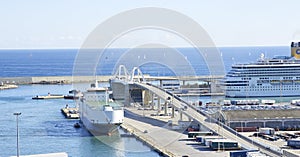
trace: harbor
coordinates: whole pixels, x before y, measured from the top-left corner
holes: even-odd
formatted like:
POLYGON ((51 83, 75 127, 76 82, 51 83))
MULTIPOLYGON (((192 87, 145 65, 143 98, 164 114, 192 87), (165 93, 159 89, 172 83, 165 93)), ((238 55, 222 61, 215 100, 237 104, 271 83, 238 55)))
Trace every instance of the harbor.
MULTIPOLYGON (((59 152, 63 152, 69 156, 91 156, 105 152, 109 156, 136 156, 157 157, 157 153, 138 140, 132 137, 118 137, 116 141, 112 140, 111 144, 107 143, 103 143, 89 133, 84 127, 78 128, 74 128, 74 124, 80 121, 77 119, 68 119, 61 113, 61 109, 66 107, 66 103, 70 109, 74 108, 74 100, 66 99, 47 99, 43 101, 36 101, 31 99, 32 95, 41 95, 50 91, 53 93, 60 93, 67 94, 72 87, 71 85, 20 85, 19 88, 9 90, 1 91, 0 96, 0 103, 3 111, 7 111, 0 115, 1 125, 0 134, 1 138, 0 145, 3 149, 0 156, 7 157, 12 156, 16 156, 16 117, 12 114, 18 111, 22 113, 19 117, 19 136, 20 156, 44 154, 55 154, 59 152), (139 152, 132 148, 139 148, 139 152)), ((122 129, 120 134, 123 134, 122 129)))
MULTIPOLYGON (((281 156, 286 152, 292 154, 294 149, 298 148, 298 139, 289 139, 295 137, 297 133, 290 136, 285 133, 275 133, 275 131, 296 131, 300 129, 300 123, 298 98, 292 98, 288 101, 282 101, 280 96, 294 96, 290 93, 282 92, 282 89, 287 91, 291 88, 298 90, 298 78, 286 77, 276 83, 269 81, 267 77, 260 78, 254 91, 248 87, 251 79, 249 73, 246 78, 242 73, 233 71, 225 76, 215 75, 189 76, 152 76, 148 74, 144 75, 138 66, 128 70, 125 65, 119 65, 113 76, 69 76, 2 78, 1 82, 21 86, 63 86, 72 84, 72 88, 65 91, 73 91, 67 95, 61 94, 49 94, 61 92, 49 90, 47 95, 36 94, 32 99, 50 101, 57 101, 61 99, 72 101, 78 107, 74 108, 67 105, 60 109, 65 118, 69 120, 80 120, 73 122, 73 130, 84 130, 102 142, 104 136, 111 140, 115 138, 115 133, 119 132, 118 126, 125 130, 126 134, 119 134, 121 138, 133 136, 163 156, 232 156, 241 153, 270 156, 281 156), (275 141, 279 138, 285 139, 287 146, 281 144, 281 146, 264 144, 257 138, 252 138, 257 135, 265 140, 275 141), (264 97, 275 96, 280 98, 272 99, 258 98, 257 91, 264 91, 264 87, 272 89, 278 93, 274 96, 268 92, 264 92, 264 97), (193 101, 189 101, 190 97, 197 97, 193 101), (252 135, 243 134, 252 131, 252 135), (232 91, 245 90, 244 92, 234 92, 232 91), (203 97, 210 97, 205 102, 203 97), (239 79, 243 80, 231 80, 229 79, 239 79)), ((262 56, 256 66, 245 64, 249 69, 258 67, 267 68, 271 65, 286 64, 295 66, 296 61, 291 61, 286 57, 278 57, 271 60, 266 59, 262 56)), ((241 69, 239 64, 231 67, 241 69)), ((295 48, 292 46, 292 53, 295 48)))
POLYGON ((207 146, 199 144, 195 139, 189 138, 187 133, 185 133, 186 126, 183 128, 178 127, 178 124, 172 124, 169 120, 176 123, 176 118, 171 118, 171 116, 151 116, 155 111, 143 111, 136 108, 128 108, 127 115, 121 127, 133 135, 140 140, 144 142, 152 148, 164 156, 168 156, 172 157, 179 156, 221 156, 228 156, 230 151, 215 151, 211 148, 207 146))
MULTIPOLYGON (((187 130, 192 122, 197 122, 193 120, 196 117, 191 117, 181 113, 179 108, 175 109, 171 106, 167 108, 165 104, 161 104, 161 110, 156 105, 151 107, 151 103, 155 104, 167 102, 166 100, 155 99, 155 101, 147 104, 146 101, 151 100, 151 98, 147 98, 146 94, 141 100, 147 100, 132 106, 125 106, 126 112, 124 121, 121 127, 127 132, 143 142, 159 153, 165 156, 192 156, 196 155, 205 156, 205 155, 210 156, 214 155, 221 156, 229 156, 229 153, 233 150, 222 150, 220 154, 220 148, 210 148, 211 146, 199 144, 196 140, 196 138, 192 140, 188 138, 188 134, 187 130), (176 137, 175 139, 169 138, 171 137, 176 137), (169 143, 166 142, 170 139, 169 143), (160 137, 167 137, 163 138, 160 137)), ((77 109, 69 106, 60 109, 67 119, 78 119, 79 115, 77 109)), ((230 110, 224 111, 227 118, 224 123, 233 128, 240 127, 242 122, 236 122, 233 115, 229 116, 230 110)), ((224 132, 224 130, 216 125, 212 128, 202 127, 209 131, 213 131, 219 138, 224 139, 224 134, 219 132, 224 132)), ((238 142, 238 148, 249 150, 248 144, 244 145, 243 143, 238 142)), ((252 107, 258 106, 257 101, 244 101, 239 100, 240 103, 253 103, 252 107)), ((235 116, 242 115, 246 114, 240 113, 240 109, 236 109, 237 111, 233 109, 235 116)), ((243 123, 244 130, 247 130, 247 127, 254 125, 249 120, 248 125, 243 123)), ((225 109, 231 106, 242 107, 243 105, 227 105, 222 107, 225 109)), ((226 141, 231 143, 238 137, 232 137, 226 141)), ((267 122, 262 126, 268 126, 268 119, 265 118, 261 119, 267 122)), ((163 97, 169 97, 164 94, 173 94, 164 91, 163 97)), ((189 106, 186 108, 182 107, 185 110, 191 110, 189 108, 194 106, 189 106)), ((263 101, 261 103, 270 103, 274 101, 263 101)), ((250 141, 250 151, 257 147, 252 147, 250 141)), ((282 108, 277 113, 283 114, 282 108)), ((254 121, 257 123, 259 117, 257 116, 254 121)), ((42 86, 58 86, 56 85, 39 85, 42 86)), ((273 110, 269 113, 273 113, 278 116, 273 110)), ((173 103, 175 97, 171 96, 173 103)), ((65 101, 75 101, 70 99, 65 101)), ((269 114, 264 113, 263 115, 266 116, 269 114)), ((287 115, 282 115, 283 119, 287 115)), ((276 106, 276 104, 272 105, 267 106, 276 106)), ((202 125, 203 122, 197 124, 202 125)), ((263 112, 260 111, 254 110, 257 112, 263 112)), ((47 99, 50 101, 53 99, 47 99)), ((208 109, 206 107, 202 109, 208 109)), ((262 115, 258 113, 257 115, 262 115)))
POLYGON ((158 1, 140 0, 111 2, 95 1, 88 3, 82 0, 71 3, 67 0, 41 2, 31 0, 24 2, 3 1, 1 12, 0 61, 0 146, 0 157, 167 157, 300 157, 300 26, 298 1, 206 1, 158 1))
MULTIPOLYGON (((236 151, 217 148, 213 145, 206 144, 206 146, 196 141, 196 136, 193 140, 188 137, 189 128, 195 126, 195 124, 190 126, 193 123, 199 124, 207 131, 211 131, 215 134, 216 142, 225 142, 219 139, 226 139, 226 142, 233 143, 239 137, 246 136, 242 138, 249 138, 242 133, 227 139, 224 135, 224 128, 217 125, 211 128, 207 128, 201 125, 206 123, 205 121, 200 123, 195 120, 195 116, 191 117, 190 114, 184 114, 179 111, 184 110, 191 110, 195 104, 189 102, 187 108, 175 106, 177 108, 172 107, 171 102, 175 103, 175 100, 180 98, 171 93, 163 90, 162 97, 157 92, 155 95, 160 96, 152 100, 150 92, 142 97, 142 99, 135 97, 133 101, 142 100, 141 103, 128 103, 132 105, 125 105, 125 118, 121 128, 141 141, 160 154, 164 156, 230 156, 230 153, 236 151), (170 101, 159 99, 170 97, 170 101), (159 109, 159 103, 161 104, 159 109), (170 94, 170 96, 165 95, 170 94)), ((253 99, 244 99, 240 100, 236 100, 225 103, 222 107, 225 117, 223 123, 236 130, 239 127, 245 127, 240 129, 245 131, 247 128, 259 123, 260 127, 265 127, 286 126, 292 128, 295 128, 288 123, 292 123, 297 126, 294 119, 290 118, 293 114, 290 113, 299 111, 291 108, 282 108, 291 103, 297 110, 296 101, 288 101, 283 104, 275 102, 270 99, 264 99, 260 101, 253 99), (249 115, 244 113, 250 110, 251 114, 256 114, 256 119, 250 120, 253 115, 249 117, 243 117, 243 122, 237 121, 242 118, 238 116, 242 116, 249 115), (273 120, 271 114, 274 114, 273 118, 283 118, 285 124, 279 124, 273 120), (264 109, 264 105, 269 107, 264 109), (257 115, 263 115, 264 117, 260 117, 257 115), (250 108, 251 108, 255 111, 251 111, 250 108), (287 112, 288 115, 283 114, 287 112), (266 116, 270 118, 263 118, 266 116)), ((80 118, 77 109, 69 106, 65 106, 59 110, 61 110, 66 119, 76 119, 80 118)), ((237 142, 238 149, 249 150, 257 150, 258 146, 251 146, 259 140, 255 139, 253 143, 251 143, 251 137, 248 144, 237 142)), ((205 113, 210 115, 210 107, 213 108, 220 104, 211 105, 206 106, 204 101, 202 106, 198 106, 205 113)), ((68 85, 40 84, 41 87, 47 86, 48 87, 54 86, 59 87, 70 86, 68 85)), ((67 104, 73 104, 75 100, 73 99, 62 99, 64 101, 71 101, 67 104)), ((56 101, 61 99, 47 99, 45 102, 52 101, 56 101)), ((52 93, 61 93, 61 90, 55 89, 52 93)), ((72 122, 72 127, 73 127, 76 122, 72 122)), ((142 86, 141 82, 136 84, 142 86)), ((21 87, 28 86, 28 85, 21 85, 21 87)), ((294 117, 297 119, 297 112, 294 117)), ((199 99, 195 103, 198 105, 199 99)), ((34 87, 38 85, 29 85, 34 87)), ((148 89, 154 90, 149 87, 147 86, 148 89)), ((67 89, 65 92, 69 91, 71 89, 67 89)), ((207 121, 210 117, 206 117, 207 121)), ((45 90, 39 92, 45 92, 45 90)), ((208 136, 207 138, 213 138, 208 136)), ((279 127, 278 129, 283 129, 279 127)))

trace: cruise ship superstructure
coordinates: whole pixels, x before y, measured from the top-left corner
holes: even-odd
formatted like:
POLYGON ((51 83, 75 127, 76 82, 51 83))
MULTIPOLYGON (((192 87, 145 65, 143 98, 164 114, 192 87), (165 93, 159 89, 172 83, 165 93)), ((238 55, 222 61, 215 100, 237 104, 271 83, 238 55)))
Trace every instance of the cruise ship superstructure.
POLYGON ((79 108, 80 114, 80 118, 85 127, 95 136, 108 135, 110 135, 116 132, 119 125, 123 123, 124 115, 124 113, 123 106, 116 102, 112 100, 110 95, 113 93, 106 88, 100 87, 99 88, 96 80, 96 83, 91 85, 91 87, 87 91, 83 93, 83 96, 80 101, 79 108))
POLYGON ((300 96, 300 42, 292 42, 291 47, 291 56, 277 56, 273 58, 269 59, 265 58, 263 53, 257 62, 253 63, 241 64, 237 64, 233 65, 231 70, 227 74, 223 82, 225 93, 227 97, 268 97, 291 96, 300 96))

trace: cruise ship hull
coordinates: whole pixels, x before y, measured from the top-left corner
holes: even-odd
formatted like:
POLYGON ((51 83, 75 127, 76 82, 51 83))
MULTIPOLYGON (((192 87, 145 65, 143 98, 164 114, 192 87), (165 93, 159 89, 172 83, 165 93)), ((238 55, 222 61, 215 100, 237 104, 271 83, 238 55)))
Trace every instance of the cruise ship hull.
POLYGON ((232 65, 231 70, 227 74, 225 78, 221 83, 224 88, 225 93, 226 97, 287 97, 300 96, 300 42, 292 42, 291 47, 292 56, 276 56, 272 58, 265 58, 263 53, 257 61, 252 63, 238 64, 232 65))
POLYGON ((272 91, 267 91, 251 92, 244 91, 236 92, 226 92, 226 97, 240 98, 255 97, 295 97, 300 95, 300 91, 298 89, 297 91, 295 90, 293 91, 289 90, 287 91, 281 91, 276 92, 272 91))

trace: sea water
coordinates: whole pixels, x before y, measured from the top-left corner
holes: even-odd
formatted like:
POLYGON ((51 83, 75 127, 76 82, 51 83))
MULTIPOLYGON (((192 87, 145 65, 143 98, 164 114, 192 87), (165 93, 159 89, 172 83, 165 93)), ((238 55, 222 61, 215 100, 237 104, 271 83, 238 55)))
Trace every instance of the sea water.
MULTIPOLYGON (((77 49, 45 49, 41 50, 37 49, 31 50, 29 49, 23 50, 17 49, 19 50, 0 50, 0 77, 44 76, 72 76, 73 69, 78 51, 77 49)), ((273 57, 276 55, 284 55, 289 56, 290 52, 289 47, 278 47, 227 47, 219 48, 219 54, 223 60, 223 63, 217 63, 220 64, 224 64, 225 72, 229 71, 232 64, 254 62, 259 58, 262 53, 269 58, 273 57)), ((96 71, 97 75, 111 75, 115 73, 115 65, 122 55, 127 52, 127 49, 108 49, 104 51, 99 59, 96 71)), ((191 65, 197 75, 208 75, 210 74, 205 61, 201 55, 201 52, 193 48, 177 48, 181 55, 186 58, 191 65)), ((141 70, 146 74, 153 76, 163 76, 174 75, 171 70, 163 66, 164 63, 147 63, 149 64, 140 65, 141 70)), ((166 50, 157 48, 153 49, 140 49, 141 53, 144 51, 156 53, 162 53, 166 50)), ((180 68, 185 69, 179 66, 182 63, 177 63, 180 68)))
POLYGON ((36 95, 45 95, 49 92, 56 94, 68 94, 68 91, 73 87, 70 85, 22 85, 16 89, 4 90, 0 91, 0 142, 0 157, 15 156, 17 148, 16 123, 16 116, 12 114, 16 112, 22 112, 18 119, 19 137, 19 147, 21 155, 40 154, 62 152, 67 152, 69 156, 78 157, 114 156, 121 157, 125 156, 134 157, 142 156, 149 157, 155 157, 160 155, 141 142, 132 137, 107 137, 103 140, 99 140, 92 136, 84 127, 78 128, 74 128, 73 125, 79 120, 71 120, 64 117, 60 110, 62 108, 68 103, 71 108, 75 104, 72 100, 60 99, 34 100, 31 98, 36 95))
MULTIPOLYGON (((109 142, 99 141, 88 133, 84 128, 76 129, 72 126, 79 120, 72 120, 66 119, 59 110, 67 104, 71 106, 75 104, 70 100, 59 99, 47 100, 32 100, 31 98, 36 95, 45 95, 49 92, 55 94, 68 94, 68 91, 72 89, 72 85, 21 85, 18 89, 13 89, 0 91, 0 138, 0 157, 16 155, 16 116, 12 113, 19 112, 23 113, 19 117, 19 143, 21 155, 61 152, 66 152, 71 156, 77 157, 110 156, 159 156, 156 152, 134 138, 124 137, 115 139, 107 138, 109 142)), ((78 49, 65 49, 63 50, 0 50, 0 77, 48 76, 71 76, 78 49)), ((268 57, 272 57, 275 55, 290 55, 289 47, 244 47, 234 48, 227 47, 219 49, 226 71, 230 70, 231 64, 253 62, 263 53, 268 57)), ((125 51, 124 49, 109 49, 103 55, 106 63, 104 69, 101 64, 97 69, 97 75, 110 75, 114 73, 115 64, 119 58, 125 51)), ((178 48, 182 55, 189 59, 192 66, 195 70, 197 75, 210 75, 205 62, 202 57, 196 56, 193 48, 178 48)), ((157 65, 147 64, 140 68, 146 73, 155 76, 160 76, 173 75, 172 71, 157 65)), ((194 102, 201 100, 210 101, 210 97, 187 97, 186 100, 194 102)), ((147 51, 159 51, 159 49, 147 49, 147 51)))

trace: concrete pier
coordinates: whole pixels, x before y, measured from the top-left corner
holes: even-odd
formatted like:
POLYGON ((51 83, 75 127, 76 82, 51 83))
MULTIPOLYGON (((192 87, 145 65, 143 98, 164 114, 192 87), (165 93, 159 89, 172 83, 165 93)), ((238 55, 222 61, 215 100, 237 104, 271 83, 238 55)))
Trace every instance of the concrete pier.
POLYGON ((135 113, 128 116, 124 119, 124 123, 120 126, 138 139, 150 146, 153 149, 159 153, 164 156, 177 157, 187 156, 192 157, 192 156, 211 157, 211 156, 220 157, 229 156, 229 151, 212 151, 209 147, 201 145, 198 143, 189 139, 187 135, 182 133, 184 131, 176 131, 171 129, 169 124, 146 116, 138 112, 136 112, 132 109, 129 110, 135 113))

